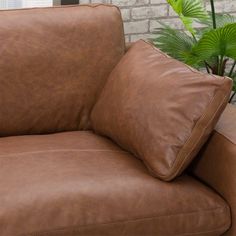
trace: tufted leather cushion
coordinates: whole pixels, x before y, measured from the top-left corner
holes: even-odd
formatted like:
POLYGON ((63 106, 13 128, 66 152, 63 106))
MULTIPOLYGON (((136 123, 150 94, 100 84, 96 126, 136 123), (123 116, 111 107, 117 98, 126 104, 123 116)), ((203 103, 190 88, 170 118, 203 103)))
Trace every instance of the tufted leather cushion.
POLYGON ((125 149, 130 151, 136 156, 142 159, 153 175, 168 181, 173 179, 182 173, 198 152, 209 136, 226 105, 229 97, 232 85, 232 81, 227 78, 222 78, 201 73, 167 56, 151 45, 143 41, 139 41, 131 47, 127 53, 113 71, 99 99, 92 112, 92 122, 94 130, 100 134, 108 136, 125 149))
POLYGON ((89 115, 93 106, 110 73, 124 53, 124 43, 123 26, 119 9, 114 6, 106 5, 82 5, 76 6, 36 9, 13 10, 0 12, 0 124, 0 136, 49 133, 62 131, 83 130, 90 128, 89 115))

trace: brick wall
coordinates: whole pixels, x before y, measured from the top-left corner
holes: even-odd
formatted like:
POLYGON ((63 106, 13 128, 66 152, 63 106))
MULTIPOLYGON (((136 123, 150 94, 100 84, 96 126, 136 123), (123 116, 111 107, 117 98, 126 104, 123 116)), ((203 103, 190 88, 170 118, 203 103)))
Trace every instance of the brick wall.
MULTIPOLYGON (((164 22, 179 29, 182 29, 182 24, 170 8, 166 2, 166 0, 81 0, 80 3, 93 3, 98 2, 115 4, 121 8, 124 24, 127 42, 131 41, 135 41, 141 38, 149 38, 151 33, 154 28, 160 27, 157 20, 164 22)), ((215 0, 215 4, 217 12, 227 12, 236 15, 236 0, 215 0)), ((205 2, 206 7, 209 11, 210 8, 209 0, 205 2)))

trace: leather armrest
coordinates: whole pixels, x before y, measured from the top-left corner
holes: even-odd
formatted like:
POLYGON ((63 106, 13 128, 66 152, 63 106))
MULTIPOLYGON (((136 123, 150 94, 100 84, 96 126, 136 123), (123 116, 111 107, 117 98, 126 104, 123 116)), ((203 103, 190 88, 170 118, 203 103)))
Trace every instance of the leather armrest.
POLYGON ((208 142, 200 153, 196 161, 193 165, 191 170, 194 175, 214 189, 227 201, 231 208, 232 220, 232 228, 224 235, 231 236, 236 235, 236 107, 232 105, 228 105, 216 127, 214 132, 208 142))

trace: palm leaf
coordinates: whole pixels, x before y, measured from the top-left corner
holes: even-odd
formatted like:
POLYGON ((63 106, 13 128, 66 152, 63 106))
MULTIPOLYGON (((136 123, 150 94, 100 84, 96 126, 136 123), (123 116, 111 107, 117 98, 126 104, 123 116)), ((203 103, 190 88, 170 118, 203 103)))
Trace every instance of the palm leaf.
POLYGON ((192 53, 192 58, 190 58, 187 62, 192 64, 197 63, 201 61, 209 60, 211 58, 220 56, 221 57, 228 57, 233 59, 236 60, 236 23, 233 23, 217 29, 213 29, 203 35, 203 36, 199 41, 193 48, 192 53))
POLYGON ((184 0, 183 2, 182 9, 182 13, 184 17, 186 17, 198 19, 206 19, 208 18, 208 14, 203 5, 201 0, 184 0))
POLYGON ((200 21, 206 20, 210 17, 209 16, 204 7, 201 0, 167 0, 173 9, 178 15, 182 21, 185 27, 190 33, 194 35, 196 32, 196 31, 193 26, 193 22, 196 20, 202 20, 200 21))
POLYGON ((169 26, 163 25, 164 28, 158 30, 153 33, 158 35, 157 36, 157 37, 153 39, 152 40, 155 46, 157 47, 172 57, 181 61, 186 62, 186 59, 189 58, 189 54, 192 50, 192 48, 195 43, 195 42, 192 37, 191 37, 187 34, 185 32, 170 28, 169 26))
MULTIPOLYGON (((227 14, 216 13, 216 22, 217 28, 220 28, 225 26, 229 24, 236 23, 236 17, 231 15, 227 14)), ((196 37, 197 39, 201 38, 204 34, 210 31, 211 31, 213 25, 213 21, 211 17, 207 18, 209 19, 202 19, 196 20, 201 24, 206 26, 205 28, 204 26, 198 29, 196 29, 196 37)), ((209 13, 209 17, 211 14, 212 13, 209 13)))
MULTIPOLYGON (((236 23, 236 17, 232 15, 228 14, 218 14, 220 13, 216 14, 216 23, 218 28, 223 27, 228 24, 236 23)), ((210 25, 212 25, 212 19, 210 22, 210 25)))
MULTIPOLYGON (((236 17, 232 15, 223 13, 216 13, 215 15, 216 19, 216 24, 218 29, 219 28, 226 26, 228 24, 236 23, 236 17)), ((212 13, 210 12, 208 12, 209 16, 207 19, 200 18, 196 20, 200 23, 207 26, 205 29, 205 32, 210 31, 208 30, 212 29, 213 22, 212 17, 210 17, 212 13)))

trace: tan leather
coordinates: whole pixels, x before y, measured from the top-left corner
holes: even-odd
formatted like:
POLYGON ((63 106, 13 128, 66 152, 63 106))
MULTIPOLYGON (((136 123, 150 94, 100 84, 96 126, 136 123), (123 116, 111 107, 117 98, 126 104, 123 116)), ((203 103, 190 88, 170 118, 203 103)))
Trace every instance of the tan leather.
POLYGON ((122 147, 142 159, 152 174, 163 180, 173 180, 176 176, 180 175, 196 155, 209 136, 228 101, 232 86, 232 81, 227 78, 222 78, 208 75, 198 72, 175 60, 167 56, 149 44, 141 40, 132 46, 113 71, 110 76, 99 99, 94 108, 91 115, 92 124, 95 131, 101 135, 105 135, 111 138, 122 147))
POLYGON ((79 131, 49 135, 0 138, 0 236, 103 236, 152 236, 156 235, 165 236, 202 235, 215 236, 220 235, 230 227, 230 214, 228 206, 222 198, 206 186, 186 175, 181 177, 170 183, 164 182, 150 176, 142 162, 120 148, 109 140, 88 132, 79 131))
POLYGON ((236 106, 228 105, 219 122, 214 133, 200 154, 199 157, 194 164, 192 172, 198 177, 213 188, 224 197, 229 204, 231 208, 232 216, 232 225, 231 229, 227 232, 227 236, 236 236, 236 106))
POLYGON ((112 5, 100 5, 90 5, 50 8, 3 11, 0 12, 0 98, 0 136, 46 133, 75 130, 83 130, 90 127, 89 116, 92 108, 111 71, 125 52, 123 26, 119 9, 112 5))

